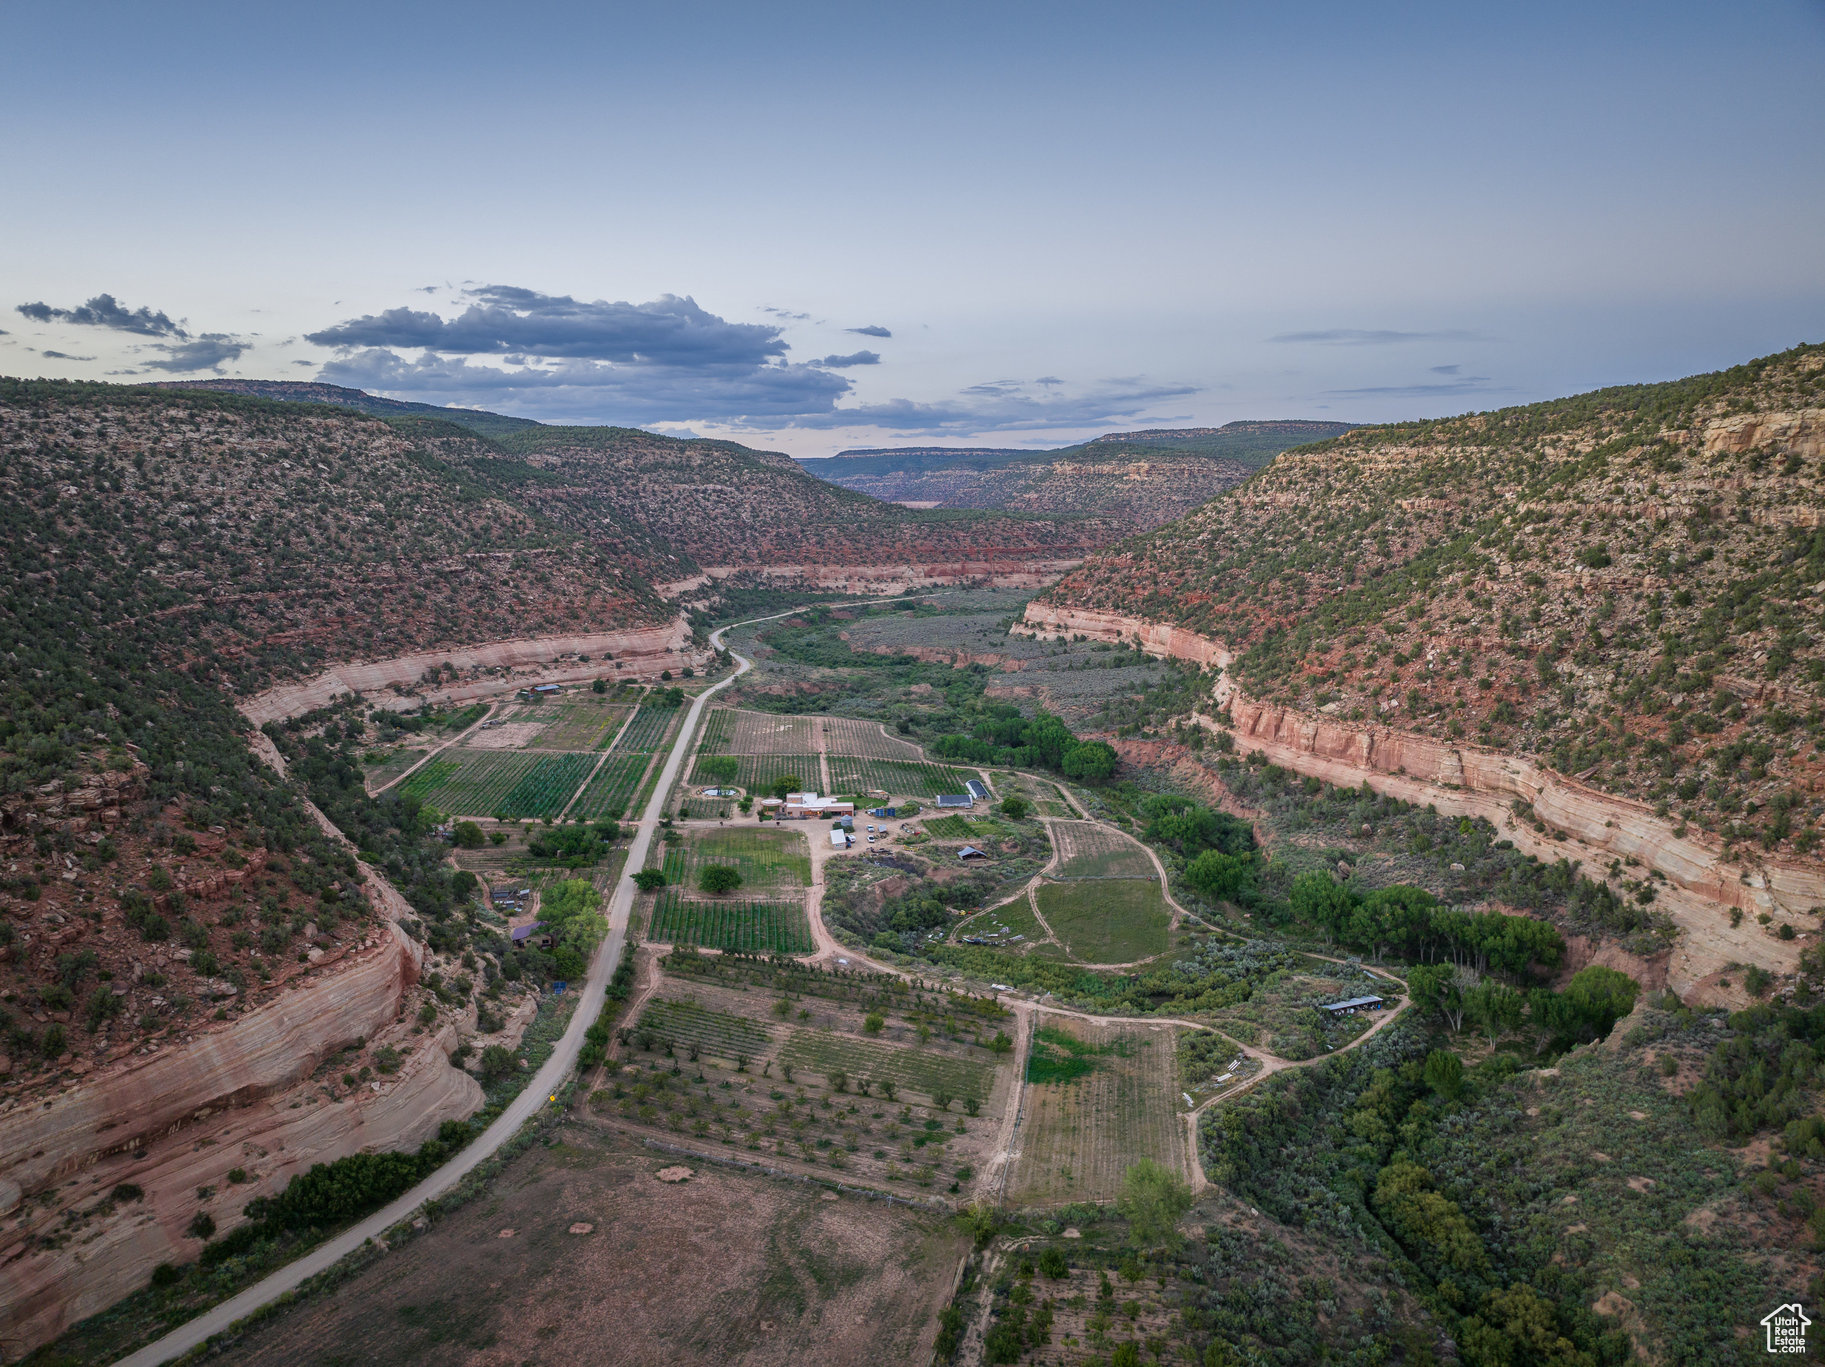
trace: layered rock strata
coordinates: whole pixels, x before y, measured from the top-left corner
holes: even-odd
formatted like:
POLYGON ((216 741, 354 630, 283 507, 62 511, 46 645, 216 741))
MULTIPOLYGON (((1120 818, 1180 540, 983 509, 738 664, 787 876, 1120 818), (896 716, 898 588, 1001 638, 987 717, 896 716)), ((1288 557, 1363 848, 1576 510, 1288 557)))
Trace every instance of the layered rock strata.
MULTIPOLYGON (((1667 974, 1674 990, 1731 1000, 1737 993, 1717 983, 1735 965, 1756 965, 1776 973, 1794 973, 1803 944, 1816 932, 1812 909, 1825 904, 1825 868, 1774 861, 1725 862, 1721 848, 1654 815, 1644 804, 1604 794, 1518 755, 1372 726, 1346 723, 1254 701, 1238 691, 1226 673, 1231 657, 1220 643, 1179 628, 1109 612, 1033 602, 1014 630, 1040 637, 1082 637, 1133 644, 1153 655, 1185 660, 1220 671, 1212 696, 1212 714, 1226 710, 1238 746, 1302 774, 1349 787, 1370 783, 1376 791, 1451 814, 1486 818, 1523 850, 1545 860, 1572 857, 1593 873, 1615 859, 1636 859, 1643 872, 1659 872, 1666 881, 1656 904, 1682 932, 1667 974), (1515 817, 1515 801, 1529 803, 1545 834, 1515 817), (1797 938, 1783 941, 1775 935, 1782 923, 1791 925, 1797 938)), ((1198 714, 1197 723, 1218 730, 1216 716, 1198 714)))

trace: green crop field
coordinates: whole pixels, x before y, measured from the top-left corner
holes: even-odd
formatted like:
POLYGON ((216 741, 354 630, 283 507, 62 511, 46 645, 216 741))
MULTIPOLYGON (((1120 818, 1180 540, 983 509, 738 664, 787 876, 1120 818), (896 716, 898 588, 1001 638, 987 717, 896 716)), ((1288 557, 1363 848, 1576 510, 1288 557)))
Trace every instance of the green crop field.
POLYGON ((975 818, 954 814, 926 820, 921 827, 926 833, 940 839, 973 841, 979 844, 1017 835, 1017 831, 1002 822, 988 818, 975 818))
POLYGON ((1047 937, 1036 919, 1026 896, 1022 895, 1014 900, 992 909, 977 913, 959 922, 952 931, 952 939, 960 942, 966 936, 981 937, 998 944, 1008 944, 1017 950, 1047 937), (1023 937, 1019 942, 1012 939, 1015 935, 1023 937))
POLYGON ((965 780, 976 775, 971 771, 962 771, 946 766, 930 763, 831 755, 829 759, 832 791, 838 793, 883 791, 892 796, 931 798, 940 793, 963 793, 965 780))
MULTIPOLYGON (((820 785, 820 767, 817 754, 775 754, 771 755, 736 755, 737 774, 731 785, 741 787, 751 792, 765 792, 781 777, 793 780, 795 790, 808 788, 816 791, 820 785)), ((706 785, 719 781, 703 770, 703 759, 716 757, 700 755, 689 780, 693 785, 706 785)))
POLYGON ((1068 883, 1045 883, 1037 891, 1040 914, 1076 959, 1089 963, 1129 963, 1162 953, 1168 948, 1169 913, 1156 880, 1114 879, 1068 883))
POLYGON ((503 809, 509 795, 545 761, 553 757, 506 751, 467 750, 459 747, 448 750, 402 783, 401 791, 437 810, 459 816, 487 816, 503 809))
POLYGON ((613 748, 615 753, 651 753, 660 748, 678 717, 684 712, 685 708, 656 708, 642 705, 613 748))
POLYGON ((829 717, 823 720, 827 748, 833 752, 868 758, 923 762, 924 756, 919 746, 908 741, 886 734, 880 723, 861 719, 829 717))
POLYGON ((647 937, 650 941, 690 945, 749 953, 809 954, 815 949, 804 907, 800 904, 747 901, 716 902, 691 900, 669 888, 658 895, 647 937))
POLYGON ((647 755, 625 755, 615 754, 606 759, 570 812, 570 817, 587 820, 599 818, 618 806, 624 815, 631 817, 631 798, 652 759, 647 755))
POLYGON ((875 1043, 820 1030, 794 1029, 778 1055, 780 1063, 808 1070, 827 1079, 833 1070, 846 1073, 853 1086, 858 1079, 891 1079, 897 1088, 929 1098, 941 1091, 961 1099, 971 1097, 985 1102, 993 1083, 993 1065, 924 1049, 875 1043))
POLYGON ((653 1035, 661 1048, 667 1043, 686 1050, 694 1044, 702 1051, 729 1062, 766 1055, 774 1041, 771 1030, 761 1023, 706 1008, 689 1001, 658 998, 649 1003, 634 1029, 653 1035))
POLYGON ((660 866, 670 885, 694 888, 699 870, 710 864, 733 865, 741 875, 743 890, 796 889, 810 886, 810 857, 805 835, 800 832, 734 827, 691 831, 685 840, 667 843, 660 866))
POLYGON ((563 809, 594 767, 595 755, 566 753, 540 755, 536 765, 505 796, 496 810, 508 818, 555 816, 563 809))

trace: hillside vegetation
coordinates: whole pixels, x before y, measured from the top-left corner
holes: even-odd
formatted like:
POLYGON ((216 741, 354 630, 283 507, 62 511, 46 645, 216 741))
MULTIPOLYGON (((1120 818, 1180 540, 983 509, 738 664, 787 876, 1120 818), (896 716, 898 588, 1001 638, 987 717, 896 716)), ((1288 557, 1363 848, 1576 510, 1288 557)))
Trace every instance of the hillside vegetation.
POLYGON ((1075 446, 1044 451, 926 447, 897 450, 860 450, 802 463, 822 479, 881 498, 917 505, 1003 510, 1056 516, 1089 515, 1119 520, 1130 528, 1149 529, 1181 516, 1235 484, 1292 444, 1349 431, 1349 424, 1301 420, 1276 422, 1235 422, 1218 429, 1185 429, 1109 434, 1075 446))
POLYGON ((1366 428, 1284 454, 1260 474, 1184 519, 1094 558, 1046 595, 1062 605, 1105 608, 1190 628, 1224 643, 1236 653, 1235 680, 1250 696, 1316 712, 1536 755, 1552 768, 1732 839, 1804 853, 1817 845, 1825 694, 1825 348, 1809 345, 1723 372, 1452 419, 1366 428))

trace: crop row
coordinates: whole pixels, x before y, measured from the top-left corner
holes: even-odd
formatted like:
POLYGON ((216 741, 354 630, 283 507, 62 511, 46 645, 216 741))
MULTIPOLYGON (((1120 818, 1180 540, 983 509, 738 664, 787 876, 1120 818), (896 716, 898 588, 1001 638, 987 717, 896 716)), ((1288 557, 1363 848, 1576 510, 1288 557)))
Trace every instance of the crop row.
POLYGON ((720 902, 690 901, 669 889, 658 897, 647 938, 657 942, 692 945, 749 953, 808 954, 814 947, 804 907, 800 904, 744 901, 720 902))
POLYGON ((930 1098, 941 1092, 960 1099, 986 1100, 994 1078, 990 1065, 921 1048, 874 1043, 816 1030, 794 1030, 778 1056, 781 1063, 808 1070, 828 1080, 833 1072, 843 1072, 849 1079, 892 1080, 896 1087, 930 1098))
POLYGON ((613 748, 615 753, 652 753, 660 747, 683 709, 679 708, 657 708, 641 705, 613 748))
POLYGON ((824 720, 826 743, 828 750, 858 757, 919 763, 924 759, 922 750, 915 744, 886 734, 879 723, 862 719, 829 717, 824 720))
POLYGON ((773 1035, 765 1025, 745 1018, 715 1011, 688 1001, 660 998, 649 1003, 635 1027, 636 1032, 651 1034, 659 1044, 688 1047, 694 1045, 720 1059, 732 1061, 765 1055, 773 1045, 773 1035))
POLYGON ((550 757, 509 751, 486 751, 452 748, 406 780, 401 789, 403 793, 416 798, 434 809, 459 816, 487 816, 503 809, 508 797, 550 757))
POLYGON ((820 766, 817 754, 801 754, 709 756, 700 754, 689 781, 696 786, 727 782, 753 792, 763 792, 769 789, 782 777, 791 780, 795 789, 819 787, 820 766), (733 780, 722 779, 716 761, 720 759, 725 762, 732 758, 736 764, 736 775, 733 780))
POLYGON ((889 795, 930 798, 942 793, 963 793, 965 780, 976 775, 946 766, 925 762, 874 759, 866 757, 830 755, 829 760, 832 790, 839 793, 858 792, 884 792, 889 795))
POLYGON ((614 754, 606 759, 571 810, 571 817, 587 820, 599 818, 618 808, 623 815, 627 815, 632 796, 651 761, 649 755, 624 755, 614 754))

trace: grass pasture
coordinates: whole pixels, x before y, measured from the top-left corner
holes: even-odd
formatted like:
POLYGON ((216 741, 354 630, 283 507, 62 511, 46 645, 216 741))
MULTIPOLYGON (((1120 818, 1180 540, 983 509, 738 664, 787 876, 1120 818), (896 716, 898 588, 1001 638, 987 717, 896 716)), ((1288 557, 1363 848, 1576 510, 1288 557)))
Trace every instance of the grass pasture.
POLYGON ((668 1044, 684 1053, 692 1047, 732 1064, 742 1059, 753 1059, 769 1053, 775 1042, 772 1030, 765 1024, 739 1016, 706 1008, 692 1001, 660 997, 650 1001, 633 1029, 638 1034, 650 1035, 660 1050, 668 1044))
POLYGON ((1081 962, 1105 964, 1131 963, 1163 953, 1168 949, 1169 910, 1154 879, 1103 879, 1068 883, 1043 883, 1036 892, 1040 913, 1055 935, 1081 962))
POLYGON ((1050 828, 1058 847, 1058 864, 1049 876, 1060 879, 1112 878, 1157 879, 1157 873, 1145 850, 1127 836, 1095 823, 1079 821, 1058 821, 1050 828))
POLYGON ((898 1092, 909 1092, 928 1100, 941 1091, 959 1099, 972 1098, 986 1102, 994 1080, 994 1068, 986 1063, 922 1048, 878 1043, 820 1030, 794 1028, 778 1053, 780 1063, 808 1071, 827 1081, 833 1071, 845 1072, 852 1087, 862 1078, 874 1083, 891 1078, 898 1092))
POLYGON ((975 776, 974 771, 963 771, 935 763, 831 754, 829 758, 832 791, 839 793, 864 792, 885 792, 891 797, 912 797, 930 799, 941 793, 963 793, 966 779, 975 776))
POLYGON ((692 900, 668 888, 658 895, 646 938, 653 941, 750 953, 810 954, 815 947, 802 903, 737 900, 715 901, 692 900))
POLYGON ((1016 1145, 1019 1154, 1008 1182, 1008 1199, 1012 1205, 1041 1205, 1108 1199, 1118 1196, 1127 1166, 1149 1157, 1181 1175, 1188 1175, 1187 1138, 1178 1112, 1173 1028, 1099 1024, 1043 1018, 1028 1064, 1030 1083, 1016 1145))
POLYGON ((671 886, 694 888, 699 870, 710 864, 733 865, 741 875, 743 891, 786 889, 796 890, 810 885, 810 854, 803 832, 737 827, 688 831, 687 839, 666 844, 661 868, 671 886))

